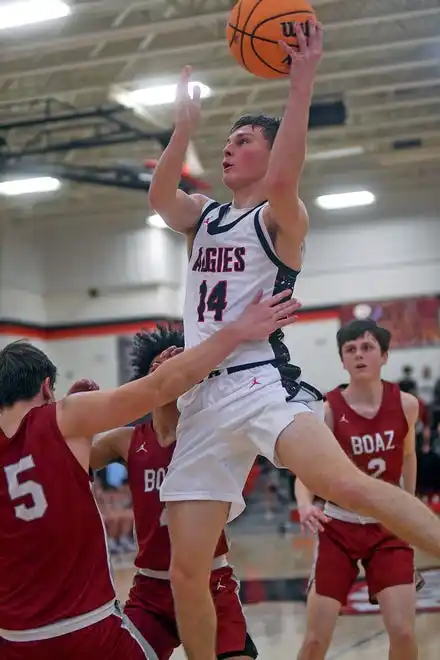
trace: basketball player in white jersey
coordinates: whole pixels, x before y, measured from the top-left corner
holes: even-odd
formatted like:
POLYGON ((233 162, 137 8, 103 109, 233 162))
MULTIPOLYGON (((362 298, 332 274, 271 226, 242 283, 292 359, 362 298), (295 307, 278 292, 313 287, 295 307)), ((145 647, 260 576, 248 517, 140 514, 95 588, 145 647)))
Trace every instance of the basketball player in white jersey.
MULTIPOLYGON (((189 660, 215 660, 215 612, 209 590, 209 578, 216 542, 225 524, 243 509, 242 489, 257 453, 297 474, 310 490, 360 514, 374 516, 401 537, 440 556, 440 524, 427 508, 408 494, 385 483, 378 483, 355 468, 323 421, 322 396, 300 380, 300 370, 288 365, 289 354, 278 332, 267 341, 255 342, 237 350, 203 381, 179 400, 180 417, 175 453, 161 490, 161 499, 167 503, 172 549, 171 576, 180 635, 189 660)), ((233 204, 220 205, 202 195, 188 195, 177 189, 186 152, 200 114, 200 92, 195 90, 192 99, 188 91, 190 68, 184 68, 178 90, 175 131, 155 170, 149 196, 150 204, 172 229, 187 235, 189 262, 184 316, 185 342, 188 347, 196 345, 224 323, 236 317, 257 289, 262 289, 267 297, 284 286, 292 287, 302 266, 303 246, 308 227, 307 211, 297 195, 305 154, 309 111, 316 69, 322 53, 322 29, 311 27, 309 39, 298 29, 299 53, 284 44, 279 44, 292 59, 289 94, 282 122, 263 116, 242 118, 234 126, 223 149, 223 181, 233 194, 233 204)))

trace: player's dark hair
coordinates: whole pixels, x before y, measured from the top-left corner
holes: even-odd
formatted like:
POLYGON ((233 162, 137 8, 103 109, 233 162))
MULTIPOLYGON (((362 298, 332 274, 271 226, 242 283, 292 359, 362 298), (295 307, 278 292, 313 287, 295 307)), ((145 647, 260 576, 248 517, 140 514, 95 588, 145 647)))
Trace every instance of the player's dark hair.
POLYGON ((165 325, 160 325, 153 331, 142 330, 134 335, 131 352, 132 381, 145 376, 149 373, 152 364, 157 356, 170 347, 175 346, 179 348, 184 347, 184 335, 182 330, 176 329, 172 329, 165 325))
POLYGON ((20 401, 29 401, 37 395, 46 378, 50 378, 50 385, 53 390, 55 384, 57 371, 55 366, 45 353, 25 340, 19 340, 9 344, 0 351, 0 409, 10 407, 20 401))
POLYGON ((340 357, 342 357, 342 349, 344 344, 350 341, 354 341, 368 332, 376 339, 379 344, 382 354, 388 352, 391 339, 391 333, 386 329, 380 326, 372 319, 364 319, 362 320, 353 320, 342 326, 337 333, 337 344, 340 357))
POLYGON ((231 128, 230 133, 234 132, 240 128, 247 126, 257 127, 261 128, 264 136, 269 143, 271 148, 273 145, 281 122, 280 118, 260 114, 258 115, 245 115, 240 117, 236 120, 231 128))

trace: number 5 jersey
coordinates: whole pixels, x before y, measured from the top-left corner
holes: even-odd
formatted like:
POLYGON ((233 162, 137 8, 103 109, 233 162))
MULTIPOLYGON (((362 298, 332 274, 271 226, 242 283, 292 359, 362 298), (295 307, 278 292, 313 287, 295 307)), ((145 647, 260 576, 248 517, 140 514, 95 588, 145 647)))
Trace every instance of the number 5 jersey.
POLYGON ((7 631, 27 631, 44 628, 31 639, 44 639, 72 632, 102 620, 114 611, 115 592, 112 579, 103 522, 91 489, 90 478, 69 448, 58 427, 56 416, 56 403, 30 409, 14 435, 9 439, 0 431, 0 637, 13 638, 7 631))

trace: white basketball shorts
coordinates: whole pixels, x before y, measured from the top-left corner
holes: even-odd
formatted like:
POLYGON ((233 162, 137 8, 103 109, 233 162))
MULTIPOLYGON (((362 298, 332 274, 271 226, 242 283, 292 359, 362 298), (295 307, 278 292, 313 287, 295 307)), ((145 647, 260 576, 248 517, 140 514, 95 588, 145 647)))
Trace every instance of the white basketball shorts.
POLYGON ((278 368, 267 364, 229 374, 225 372, 215 377, 204 380, 179 399, 178 404, 181 415, 178 423, 176 448, 166 476, 162 484, 160 494, 162 501, 215 500, 231 503, 229 521, 238 516, 245 507, 242 493, 248 475, 257 455, 261 454, 280 467, 275 454, 275 445, 280 434, 300 412, 315 412, 322 420, 324 416, 322 397, 316 389, 300 381, 282 379, 278 368))

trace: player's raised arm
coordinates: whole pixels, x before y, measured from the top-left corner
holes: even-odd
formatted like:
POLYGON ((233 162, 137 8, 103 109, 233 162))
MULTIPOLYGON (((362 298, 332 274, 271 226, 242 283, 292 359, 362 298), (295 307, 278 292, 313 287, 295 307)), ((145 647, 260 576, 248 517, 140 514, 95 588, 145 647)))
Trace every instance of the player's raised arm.
POLYGON ((61 433, 66 437, 90 437, 101 432, 123 426, 144 415, 156 408, 176 399, 204 378, 243 342, 260 340, 267 337, 278 328, 288 325, 295 319, 294 315, 300 306, 296 299, 280 302, 293 292, 287 289, 279 294, 261 302, 261 291, 236 320, 230 323, 197 346, 190 349, 165 362, 152 374, 112 390, 72 394, 57 404, 57 419, 61 433))
POLYGON ((175 128, 170 141, 160 158, 154 171, 149 191, 149 204, 163 219, 169 227, 181 233, 188 233, 193 229, 197 222, 204 204, 207 198, 203 195, 199 194, 188 195, 178 187, 181 178, 187 150, 192 136, 200 116, 200 88, 195 87, 191 96, 189 89, 189 83, 191 71, 190 67, 185 67, 182 72, 180 80, 177 88, 175 128))
POLYGON ((265 212, 265 221, 284 237, 289 238, 289 249, 297 248, 299 262, 291 267, 300 267, 300 248, 308 229, 308 217, 304 206, 299 199, 299 185, 306 154, 309 111, 313 94, 313 86, 317 68, 322 54, 322 27, 310 22, 310 33, 307 39, 300 24, 296 25, 298 44, 298 52, 282 41, 280 46, 292 60, 289 95, 283 117, 272 149, 265 181, 265 189, 269 204, 265 212))
POLYGON ((114 429, 105 433, 101 434, 94 438, 90 455, 90 467, 94 470, 102 469, 110 463, 122 459, 127 462, 130 444, 133 432, 133 427, 124 427, 114 429))

